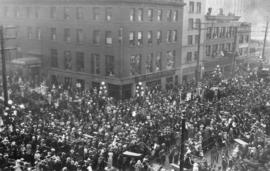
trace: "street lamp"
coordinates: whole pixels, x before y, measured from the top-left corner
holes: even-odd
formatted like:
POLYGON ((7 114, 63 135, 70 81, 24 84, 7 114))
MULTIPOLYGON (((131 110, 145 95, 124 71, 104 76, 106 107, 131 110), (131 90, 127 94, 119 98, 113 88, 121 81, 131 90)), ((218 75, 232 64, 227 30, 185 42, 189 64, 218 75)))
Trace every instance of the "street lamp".
POLYGON ((108 91, 107 92, 107 87, 105 82, 103 80, 100 85, 99 95, 100 94, 102 96, 106 96, 108 91))
POLYGON ((136 96, 139 97, 143 96, 144 94, 144 86, 143 88, 142 81, 141 83, 140 81, 136 87, 136 96))

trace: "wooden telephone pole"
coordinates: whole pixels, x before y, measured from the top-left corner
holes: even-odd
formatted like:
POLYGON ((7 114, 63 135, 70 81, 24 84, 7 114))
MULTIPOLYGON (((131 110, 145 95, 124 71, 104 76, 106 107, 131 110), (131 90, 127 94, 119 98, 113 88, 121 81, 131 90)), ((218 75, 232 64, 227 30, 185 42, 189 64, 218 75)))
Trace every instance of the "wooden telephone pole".
POLYGON ((266 60, 265 55, 265 49, 267 41, 268 30, 269 24, 268 17, 267 20, 265 32, 264 40, 263 44, 262 57, 264 61, 266 60))

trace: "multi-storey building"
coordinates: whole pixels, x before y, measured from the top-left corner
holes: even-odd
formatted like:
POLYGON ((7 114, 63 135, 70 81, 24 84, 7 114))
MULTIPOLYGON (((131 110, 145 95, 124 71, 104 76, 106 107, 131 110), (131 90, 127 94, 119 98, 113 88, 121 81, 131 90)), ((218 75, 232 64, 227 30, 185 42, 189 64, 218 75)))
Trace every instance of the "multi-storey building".
POLYGON ((199 38, 199 24, 204 22, 205 10, 205 0, 185 0, 186 6, 184 7, 183 26, 183 31, 182 52, 182 77, 184 82, 193 79, 195 79, 196 75, 197 61, 198 59, 200 61, 199 65, 200 65, 202 58, 202 52, 203 48, 201 46, 199 54, 198 49, 199 39, 200 41, 200 46, 204 40, 204 35, 202 34, 199 38))
POLYGON ((219 65, 221 69, 225 75, 230 74, 234 68, 233 69, 235 61, 242 61, 249 56, 249 45, 251 30, 251 24, 242 22, 238 22, 240 17, 232 15, 226 16, 221 14, 215 15, 209 14, 205 16, 207 24, 206 37, 204 45, 204 59, 203 63, 205 72, 211 72, 219 65))
POLYGON ((150 87, 158 85, 165 89, 179 82, 181 74, 181 50, 183 9, 184 3, 180 0, 109 0, 23 0, 1 0, 1 24, 16 25, 18 29, 17 34, 17 39, 13 41, 13 45, 18 47, 17 57, 29 55, 34 56, 41 57, 43 70, 53 84, 62 83, 67 87, 80 82, 83 88, 89 88, 99 86, 100 82, 105 81, 110 95, 118 98, 124 95, 129 97, 134 90, 137 83, 141 82, 150 87))

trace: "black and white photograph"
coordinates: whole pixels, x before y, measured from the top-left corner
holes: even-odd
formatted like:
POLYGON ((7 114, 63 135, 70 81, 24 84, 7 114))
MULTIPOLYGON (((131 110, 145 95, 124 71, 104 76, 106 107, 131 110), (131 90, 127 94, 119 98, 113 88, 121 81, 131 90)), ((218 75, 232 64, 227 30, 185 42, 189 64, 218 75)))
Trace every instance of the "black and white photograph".
POLYGON ((0 0, 0 171, 270 171, 270 0, 0 0))

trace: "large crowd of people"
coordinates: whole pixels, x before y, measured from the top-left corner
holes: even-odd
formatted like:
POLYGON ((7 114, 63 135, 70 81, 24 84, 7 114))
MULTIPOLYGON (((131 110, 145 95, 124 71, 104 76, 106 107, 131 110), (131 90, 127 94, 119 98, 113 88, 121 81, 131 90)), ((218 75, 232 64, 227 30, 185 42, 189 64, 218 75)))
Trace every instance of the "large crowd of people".
POLYGON ((10 99, 8 107, 2 107, 0 123, 0 170, 72 171, 104 171, 109 164, 123 171, 130 170, 150 170, 153 162, 164 164, 167 156, 169 156, 169 162, 179 164, 181 133, 181 120, 186 119, 185 142, 185 159, 184 163, 186 168, 198 167, 205 171, 215 170, 214 166, 204 160, 196 163, 193 157, 202 158, 213 148, 221 149, 230 146, 236 138, 248 143, 246 146, 237 146, 233 152, 226 151, 223 155, 222 169, 230 171, 243 169, 247 170, 244 166, 251 164, 247 162, 240 165, 241 161, 247 160, 257 164, 259 169, 270 169, 270 147, 266 140, 270 132, 270 84, 253 74, 247 76, 239 75, 226 80, 218 76, 210 76, 202 82, 199 87, 192 82, 177 87, 168 91, 161 91, 157 89, 150 90, 146 89, 144 94, 125 100, 117 101, 96 89, 89 91, 83 91, 77 88, 66 90, 60 85, 53 85, 44 92, 33 90, 27 82, 15 76, 9 76, 10 99), (137 156, 125 155, 126 151, 141 154, 137 156))

